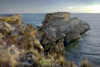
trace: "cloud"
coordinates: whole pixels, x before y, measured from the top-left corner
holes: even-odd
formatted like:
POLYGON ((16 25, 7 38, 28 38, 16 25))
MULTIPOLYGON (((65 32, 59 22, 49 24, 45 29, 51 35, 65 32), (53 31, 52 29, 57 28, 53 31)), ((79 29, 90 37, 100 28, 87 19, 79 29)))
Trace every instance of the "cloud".
POLYGON ((19 9, 21 8, 17 9, 6 9, 7 11, 4 10, 0 11, 0 13, 8 13, 6 12, 11 13, 45 13, 58 12, 64 12, 77 13, 100 13, 100 9, 99 8, 100 6, 70 6, 66 7, 37 7, 29 8, 23 9, 25 8, 19 9))
POLYGON ((95 10, 89 6, 69 6, 67 7, 41 7, 41 11, 42 9, 44 13, 51 12, 56 12, 60 11, 61 13, 61 11, 65 12, 78 13, 91 13, 96 12, 92 10, 95 10))
POLYGON ((96 13, 100 13, 100 9, 99 8, 100 6, 98 7, 99 6, 93 7, 93 5, 98 5, 100 1, 100 0, 0 0, 0 12, 3 13, 41 13, 56 12, 61 11, 65 12, 78 13, 93 13, 91 12, 95 13, 98 12, 96 13))

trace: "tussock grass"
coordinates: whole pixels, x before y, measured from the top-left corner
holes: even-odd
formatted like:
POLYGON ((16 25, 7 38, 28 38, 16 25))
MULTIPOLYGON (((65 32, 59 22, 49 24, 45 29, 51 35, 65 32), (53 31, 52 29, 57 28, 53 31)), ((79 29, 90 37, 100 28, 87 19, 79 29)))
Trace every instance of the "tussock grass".
POLYGON ((66 63, 65 58, 64 56, 60 56, 58 60, 59 60, 61 65, 65 65, 65 61, 66 63))
POLYGON ((13 55, 4 50, 2 50, 2 53, 0 50, 0 67, 15 67, 17 64, 16 60, 14 59, 13 55))

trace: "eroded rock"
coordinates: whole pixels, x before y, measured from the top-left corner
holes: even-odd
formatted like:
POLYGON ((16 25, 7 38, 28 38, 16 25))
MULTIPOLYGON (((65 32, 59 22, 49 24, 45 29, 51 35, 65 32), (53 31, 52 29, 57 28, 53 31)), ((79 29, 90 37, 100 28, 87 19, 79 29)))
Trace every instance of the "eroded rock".
POLYGON ((31 47, 36 47, 41 50, 43 50, 43 48, 40 43, 39 40, 38 41, 35 37, 36 32, 37 34, 37 30, 32 26, 28 24, 26 26, 22 21, 22 15, 18 14, 19 15, 13 15, 1 16, 0 19, 0 30, 1 34, 0 37, 2 38, 3 37, 2 43, 3 41, 8 45, 10 45, 14 44, 15 45, 19 48, 24 48, 24 47, 26 44, 29 49, 29 45, 31 47))
POLYGON ((77 19, 79 18, 73 17, 75 18, 70 18, 70 13, 66 12, 58 12, 56 13, 50 13, 45 15, 45 18, 43 22, 41 23, 43 24, 42 27, 38 28, 39 30, 39 31, 36 36, 44 46, 45 48, 45 44, 47 46, 51 45, 49 48, 51 47, 53 43, 57 44, 58 42, 58 40, 64 40, 63 39, 65 40, 63 41, 62 42, 63 44, 64 41, 67 42, 75 41, 75 40, 79 39, 81 34, 86 32, 86 31, 90 30, 90 28, 89 24, 86 23, 80 20, 77 19))
MULTIPOLYGON (((56 13, 50 13, 45 15, 45 18, 43 22, 42 21, 43 26, 38 28, 38 30, 31 25, 27 24, 26 26, 22 21, 22 15, 18 14, 19 15, 13 15, 1 16, 0 19, 0 62, 2 62, 6 65, 7 63, 8 65, 6 66, 13 67, 17 64, 18 64, 18 67, 29 67, 34 65, 35 61, 44 60, 42 59, 46 60, 48 58, 44 56, 44 50, 49 50, 48 54, 50 53, 52 55, 56 55, 55 58, 61 59, 57 61, 60 63, 55 63, 59 66, 65 63, 62 61, 62 57, 57 57, 64 55, 65 51, 64 43, 62 42, 69 42, 77 40, 80 36, 81 34, 89 30, 90 28, 90 26, 86 23, 81 21, 74 17, 75 18, 70 18, 70 13, 66 12, 58 12, 56 13), (3 58, 4 60, 1 59, 3 58), (19 63, 20 61, 20 65, 19 63)), ((52 66, 54 65, 49 64, 52 66)), ((54 59, 53 59, 54 61, 56 60, 54 59)), ((51 60, 50 58, 49 60, 51 60)), ((55 64, 54 62, 53 64, 55 64)), ((5 67, 4 65, 3 67, 5 67)))
MULTIPOLYGON (((24 65, 24 61, 26 63, 31 62, 33 63, 30 63, 31 65, 35 62, 36 58, 33 54, 28 54, 27 55, 27 51, 28 53, 31 51, 29 51, 30 49, 34 51, 34 49, 41 52, 42 51, 44 51, 44 49, 39 41, 35 36, 36 32, 37 34, 37 29, 33 27, 34 26, 27 24, 26 26, 22 21, 22 15, 18 14, 19 15, 13 15, 1 16, 0 19, 0 45, 5 52, 4 54, 3 53, 2 51, 1 54, 4 55, 7 51, 7 55, 8 55, 11 57, 9 57, 10 58, 9 61, 5 60, 4 62, 7 62, 5 61, 10 62, 8 63, 11 67, 15 67, 11 64, 13 59, 14 63, 15 62, 19 62, 24 65), (13 55, 11 56, 10 55, 13 55)), ((9 58, 7 57, 9 56, 4 56, 5 59, 5 57, 9 58)), ((1 48, 0 50, 1 52, 1 48)), ((18 64, 20 63, 16 63, 18 64)))
POLYGON ((3 67, 15 67, 20 61, 20 54, 24 53, 24 50, 20 49, 19 49, 14 45, 7 46, 5 45, 0 45, 0 67, 2 66, 3 67))

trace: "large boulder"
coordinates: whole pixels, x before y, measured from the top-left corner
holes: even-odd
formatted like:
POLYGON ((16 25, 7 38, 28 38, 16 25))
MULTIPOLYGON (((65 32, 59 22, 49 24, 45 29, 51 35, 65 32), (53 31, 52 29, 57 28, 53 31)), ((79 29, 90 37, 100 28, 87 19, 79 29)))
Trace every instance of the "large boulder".
POLYGON ((56 13, 50 13, 45 15, 45 18, 43 22, 41 23, 43 24, 42 27, 38 28, 39 31, 38 32, 36 35, 36 36, 40 41, 45 48, 46 49, 47 48, 49 49, 52 45, 54 45, 58 43, 60 40, 63 44, 64 40, 66 42, 76 41, 75 40, 79 39, 81 34, 86 32, 86 31, 90 30, 90 28, 89 24, 86 23, 80 20, 77 19, 79 18, 73 17, 75 18, 70 18, 70 13, 66 12, 58 12, 56 13), (50 44, 50 47, 49 48, 48 47, 50 44))
POLYGON ((35 61, 37 57, 38 56, 34 56, 35 53, 36 55, 38 51, 39 56, 40 56, 39 52, 43 52, 44 50, 44 49, 41 44, 39 40, 35 37, 36 32, 37 34, 37 29, 33 27, 34 26, 27 24, 26 26, 22 21, 22 15, 18 14, 19 15, 12 15, 0 16, 0 65, 5 65, 2 67, 15 67, 14 65, 15 65, 19 64, 17 65, 21 64, 26 65, 26 63, 30 64, 29 63, 32 65, 35 61), (8 66, 5 66, 7 62, 8 66), (13 66, 13 62, 14 64, 13 66), (2 64, 3 63, 5 64, 2 64))
POLYGON ((22 49, 18 49, 15 45, 7 45, 5 46, 0 44, 0 67, 14 67, 20 62, 20 58, 21 54, 24 54, 26 52, 22 49))
POLYGON ((28 24, 26 26, 22 21, 22 15, 18 14, 16 15, 10 15, 0 16, 0 40, 1 38, 0 43, 2 45, 6 44, 4 45, 13 45, 13 44, 17 46, 17 48, 22 48, 26 49, 26 46, 28 50, 30 46, 43 51, 43 48, 40 43, 38 39, 35 38, 35 34, 37 33, 37 30, 32 26, 28 24))

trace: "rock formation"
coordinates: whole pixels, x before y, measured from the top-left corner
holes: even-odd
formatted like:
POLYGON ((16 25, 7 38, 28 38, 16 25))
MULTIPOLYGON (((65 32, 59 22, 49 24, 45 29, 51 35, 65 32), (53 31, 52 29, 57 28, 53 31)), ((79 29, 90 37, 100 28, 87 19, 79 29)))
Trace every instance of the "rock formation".
POLYGON ((20 58, 21 54, 25 53, 24 52, 24 50, 20 49, 19 49, 14 45, 5 45, 7 46, 3 45, 0 45, 0 67, 14 67, 20 62, 20 58))
POLYGON ((10 45, 11 45, 15 44, 17 47, 18 48, 24 48, 22 47, 26 48, 27 47, 27 48, 32 47, 32 46, 36 48, 36 47, 41 50, 44 50, 40 43, 35 37, 35 35, 37 31, 34 27, 28 24, 26 26, 22 21, 22 15, 18 15, 20 14, 16 15, 12 15, 2 16, 0 18, 0 39, 2 40, 0 43, 2 43, 2 41, 5 42, 5 44, 10 45), (26 44, 27 46, 24 45, 26 44))
MULTIPOLYGON (((45 18, 43 22, 41 23, 43 24, 42 27, 39 27, 38 30, 31 25, 27 24, 26 26, 22 21, 22 15, 18 14, 19 15, 14 15, 0 16, 0 67, 19 67, 42 67, 50 67, 55 66, 53 67, 62 66, 64 67, 65 61, 64 53, 65 49, 63 41, 64 42, 69 42, 77 40, 80 36, 81 34, 89 30, 90 28, 90 26, 86 23, 81 21, 74 17, 75 18, 70 18, 70 13, 66 12, 58 12, 56 13, 50 13, 45 15, 45 18), (43 51, 46 50, 46 52, 43 51), (46 55, 43 54, 46 53, 46 55), (38 66, 35 66, 36 65, 38 66)), ((67 64, 69 67, 72 65, 74 65, 74 67, 78 67, 73 63, 69 63, 69 65, 67 64)))
MULTIPOLYGON (((1 53, 0 54, 1 54, 0 58, 2 58, 4 54, 9 53, 6 55, 12 55, 14 57, 13 62, 14 61, 17 62, 21 61, 20 58, 23 57, 24 57, 23 61, 22 62, 26 61, 29 56, 30 55, 32 54, 26 54, 30 52, 29 50, 31 49, 32 50, 36 50, 40 52, 45 50, 44 49, 40 43, 38 39, 35 38, 35 35, 37 32, 36 28, 35 28, 32 26, 28 24, 26 26, 22 21, 22 15, 18 14, 19 15, 11 15, 1 16, 0 19, 0 46, 3 47, 2 50, 3 48, 2 52, 0 48, 1 53), (5 52, 3 55, 3 51, 5 52), (18 59, 16 60, 14 60, 14 59, 18 59), (21 50, 23 51, 20 51, 21 50)), ((10 62, 9 60, 10 63, 9 64, 11 64, 12 61, 11 60, 10 62)), ((7 57, 9 56, 4 56, 4 58, 7 57)), ((10 56, 10 58, 10 59, 13 60, 11 58, 10 56)), ((31 55, 34 56, 34 54, 31 55)), ((9 66, 12 67, 12 65, 9 66)), ((3 61, 2 59, 1 62, 3 61)))
POLYGON ((67 42, 75 41, 75 40, 79 39, 81 34, 86 32, 86 31, 90 30, 90 26, 86 23, 80 20, 77 20, 79 19, 75 17, 71 18, 70 17, 70 13, 66 12, 59 12, 55 13, 50 13, 45 15, 45 18, 43 22, 42 23, 42 27, 38 28, 39 31, 38 32, 36 36, 39 40, 40 40, 41 44, 45 47, 43 48, 47 50, 47 47, 49 50, 52 45, 57 45, 60 41, 60 43, 67 42))

